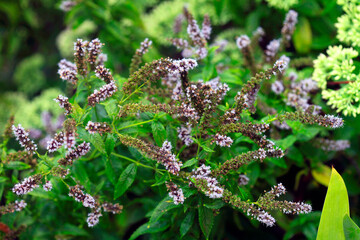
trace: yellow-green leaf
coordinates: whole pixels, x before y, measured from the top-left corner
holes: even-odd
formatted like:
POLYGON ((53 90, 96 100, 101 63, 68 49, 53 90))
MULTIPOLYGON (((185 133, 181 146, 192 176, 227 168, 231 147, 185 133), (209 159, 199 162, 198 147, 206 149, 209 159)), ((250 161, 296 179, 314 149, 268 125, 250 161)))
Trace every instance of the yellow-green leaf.
POLYGON ((345 214, 349 215, 349 204, 347 190, 344 182, 342 178, 337 171, 333 168, 323 208, 318 231, 317 240, 327 240, 332 239, 341 240, 345 240, 345 236, 343 228, 343 221, 345 214))
POLYGON ((322 164, 317 167, 311 170, 312 175, 317 182, 327 187, 329 183, 331 174, 331 168, 323 164, 322 164))

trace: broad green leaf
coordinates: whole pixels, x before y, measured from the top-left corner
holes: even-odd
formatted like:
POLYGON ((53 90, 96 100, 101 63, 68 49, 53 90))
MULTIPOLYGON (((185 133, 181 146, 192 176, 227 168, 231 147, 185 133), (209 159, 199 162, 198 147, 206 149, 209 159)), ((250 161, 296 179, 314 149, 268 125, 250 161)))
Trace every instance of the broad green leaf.
POLYGON ((91 134, 90 141, 95 147, 98 151, 104 154, 106 153, 104 141, 103 140, 99 133, 94 133, 96 134, 91 134))
POLYGON ((212 209, 219 209, 226 205, 225 202, 224 202, 221 200, 216 200, 213 202, 208 204, 204 204, 205 207, 212 209))
POLYGON ((61 229, 57 231, 57 234, 65 235, 80 236, 89 236, 89 235, 86 230, 83 229, 71 224, 67 223, 65 225, 60 228, 61 229))
POLYGON ((334 168, 333 168, 323 208, 321 217, 317 236, 316 240, 325 240, 332 239, 341 240, 345 240, 345 237, 343 227, 343 221, 345 214, 349 215, 349 205, 348 196, 345 184, 342 178, 334 168))
POLYGON ((291 146, 293 145, 296 140, 296 137, 292 135, 290 135, 285 138, 278 140, 274 140, 276 146, 280 147, 282 150, 286 150, 287 149, 291 146))
POLYGON ((160 232, 165 230, 169 227, 169 223, 165 221, 162 222, 158 221, 151 224, 147 223, 146 223, 142 225, 130 236, 129 240, 133 240, 142 235, 148 233, 155 233, 160 232))
POLYGON ((0 183, 6 182, 8 179, 7 177, 1 176, 0 177, 0 183))
POLYGON ((116 184, 114 168, 113 169, 112 163, 110 158, 105 158, 104 156, 105 168, 105 172, 107 177, 114 186, 116 184))
POLYGON ((349 216, 348 214, 345 214, 343 221, 343 225, 345 237, 346 240, 360 239, 360 229, 356 224, 349 216))
POLYGON ((108 101, 101 103, 101 104, 105 106, 105 109, 108 115, 111 116, 118 114, 117 107, 117 101, 114 99, 109 99, 108 101))
POLYGON ((162 145, 165 140, 166 135, 166 131, 164 127, 161 123, 157 121, 153 121, 151 127, 152 127, 152 131, 153 135, 155 141, 158 146, 162 146, 162 145))
POLYGON ((180 230, 181 238, 184 237, 189 230, 193 224, 195 215, 195 211, 189 211, 183 220, 180 226, 180 230))
POLYGON ((214 215, 212 210, 202 205, 200 205, 199 209, 198 207, 199 215, 199 224, 203 233, 207 239, 209 238, 212 227, 214 223, 214 215))
POLYGON ((202 147, 205 152, 215 152, 215 151, 205 145, 195 138, 192 138, 194 141, 195 142, 201 147, 202 147))
POLYGON ((272 158, 267 158, 267 162, 268 161, 279 167, 286 169, 287 167, 287 165, 284 159, 282 158, 276 158, 270 157, 272 158))
POLYGON ((110 135, 107 135, 107 138, 105 143, 105 147, 107 155, 110 156, 111 153, 114 149, 116 141, 116 139, 112 134, 108 134, 110 135))
POLYGON ((5 165, 5 168, 9 169, 18 170, 23 170, 31 168, 31 166, 23 162, 17 161, 12 161, 5 165))
POLYGON ((165 174, 164 174, 158 179, 157 180, 153 185, 152 183, 151 187, 152 187, 164 184, 165 183, 167 179, 167 175, 165 174))
POLYGON ((51 195, 50 197, 51 191, 50 193, 48 192, 42 191, 44 190, 35 189, 35 190, 28 193, 28 195, 35 196, 33 197, 48 199, 52 199, 51 195))
POLYGON ((167 196, 159 203, 153 211, 148 224, 150 225, 158 221, 160 218, 162 216, 167 212, 172 209, 179 207, 181 206, 179 205, 175 205, 172 199, 168 196, 167 196))
POLYGON ((171 143, 173 147, 176 147, 176 139, 177 141, 176 136, 177 134, 175 129, 170 126, 172 125, 167 125, 166 128, 166 132, 167 140, 171 143))
POLYGON ((198 161, 198 159, 194 158, 191 159, 187 161, 183 164, 182 168, 184 168, 195 165, 198 161))
POLYGON ((298 53, 303 53, 301 54, 307 53, 310 51, 312 42, 312 32, 309 20, 306 18, 300 18, 293 35, 293 40, 295 48, 296 49, 298 53))
POLYGON ((126 168, 121 174, 115 187, 114 197, 114 201, 115 200, 123 194, 131 185, 134 181, 136 175, 137 169, 137 165, 134 163, 131 164, 126 167, 126 168))
POLYGON ((76 179, 81 183, 79 184, 83 185, 88 191, 90 187, 90 180, 86 170, 85 163, 80 161, 75 161, 74 166, 72 171, 74 172, 76 179))
POLYGON ((312 175, 317 182, 327 187, 329 183, 331 174, 331 168, 326 165, 322 164, 319 164, 319 166, 311 170, 312 175))

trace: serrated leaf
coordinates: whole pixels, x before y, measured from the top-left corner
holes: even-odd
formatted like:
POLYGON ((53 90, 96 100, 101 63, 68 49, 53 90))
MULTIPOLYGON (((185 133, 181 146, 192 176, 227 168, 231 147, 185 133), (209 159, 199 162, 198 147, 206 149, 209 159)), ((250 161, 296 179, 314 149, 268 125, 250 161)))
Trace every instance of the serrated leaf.
POLYGON ((8 179, 7 177, 1 176, 0 177, 0 183, 6 182, 8 179))
POLYGON ((286 150, 287 149, 291 146, 292 146, 295 141, 296 141, 296 137, 292 135, 290 135, 282 139, 278 140, 274 140, 276 146, 280 147, 282 150, 286 150))
POLYGON ((8 169, 19 170, 23 170, 31 168, 31 166, 23 162, 17 161, 12 161, 5 165, 5 168, 8 169))
POLYGON ((28 193, 27 194, 38 198, 51 199, 52 199, 49 194, 48 192, 42 191, 37 189, 28 193))
POLYGON ((107 138, 105 144, 105 149, 108 156, 110 156, 111 153, 114 149, 116 141, 116 139, 112 134, 108 134, 110 135, 107 135, 107 138))
POLYGON ((194 158, 191 159, 187 161, 183 164, 182 168, 184 168, 195 165, 198 161, 198 159, 194 158))
POLYGON ((105 145, 102 138, 99 133, 94 133, 96 134, 91 134, 90 139, 91 144, 93 144, 97 150, 103 154, 106 154, 105 145))
POLYGON ((142 225, 130 236, 129 240, 133 240, 142 235, 148 233, 155 233, 163 231, 168 228, 169 224, 169 223, 165 221, 161 222, 157 221, 159 222, 151 223, 153 224, 146 223, 142 225))
POLYGON ((189 211, 188 213, 183 220, 180 226, 180 230, 181 238, 185 236, 186 234, 190 229, 193 224, 195 215, 195 211, 189 211))
POLYGON ((267 162, 268 161, 279 167, 286 169, 287 167, 287 165, 284 159, 282 158, 276 158, 270 157, 272 158, 267 158, 267 162))
POLYGON ((167 179, 167 175, 165 174, 163 174, 160 179, 159 179, 153 184, 150 186, 152 187, 164 184, 165 183, 167 179))
POLYGON ((210 235, 212 227, 214 223, 214 215, 212 210, 201 205, 200 206, 198 209, 199 213, 199 224, 204 235, 205 235, 206 239, 208 239, 210 235))
POLYGON ((114 168, 113 169, 112 163, 110 158, 104 158, 105 166, 105 173, 110 182, 114 185, 116 184, 114 168))
POLYGON ((166 131, 164 127, 161 123, 157 121, 153 121, 151 126, 152 128, 152 133, 155 141, 158 146, 162 146, 162 145, 165 140, 166 135, 166 131))
POLYGON ((192 138, 194 141, 195 142, 201 147, 202 147, 205 152, 216 152, 205 145, 195 138, 192 138))
POLYGON ((117 114, 118 113, 117 108, 117 103, 116 99, 110 99, 107 101, 100 104, 104 105, 106 111, 108 115, 108 116, 112 116, 117 114))
POLYGON ((114 197, 114 201, 115 200, 123 194, 124 194, 127 189, 131 186, 134 181, 136 174, 137 170, 137 166, 135 163, 131 163, 133 164, 128 165, 125 169, 121 174, 115 187, 114 197))
POLYGON ((58 235, 59 234, 64 235, 81 236, 89 236, 89 234, 83 229, 71 224, 67 223, 63 226, 62 226, 60 230, 56 231, 58 235))
POLYGON ((168 196, 167 196, 159 203, 153 211, 151 216, 150 219, 149 224, 153 224, 153 223, 158 221, 160 218, 162 216, 167 212, 172 209, 179 207, 181 206, 179 205, 175 205, 172 199, 168 196))
POLYGON ((333 168, 323 208, 321 217, 317 236, 316 240, 326 240, 330 239, 345 240, 343 225, 343 221, 345 214, 349 215, 349 203, 348 196, 345 184, 342 178, 338 172, 333 168))
POLYGON ((166 133, 167 139, 172 145, 174 148, 176 145, 176 130, 171 127, 171 125, 167 125, 166 128, 166 133))
POLYGON ((356 224, 349 216, 348 214, 345 214, 343 221, 343 225, 345 237, 346 240, 360 239, 360 229, 356 224))
POLYGON ((75 161, 74 166, 72 171, 74 172, 76 178, 80 183, 82 185, 87 189, 89 189, 90 184, 90 180, 87 173, 86 168, 84 165, 84 162, 79 161, 75 161))
POLYGON ((219 209, 226 205, 225 202, 224 202, 221 200, 215 200, 215 201, 211 203, 205 204, 203 205, 207 208, 214 209, 219 209))

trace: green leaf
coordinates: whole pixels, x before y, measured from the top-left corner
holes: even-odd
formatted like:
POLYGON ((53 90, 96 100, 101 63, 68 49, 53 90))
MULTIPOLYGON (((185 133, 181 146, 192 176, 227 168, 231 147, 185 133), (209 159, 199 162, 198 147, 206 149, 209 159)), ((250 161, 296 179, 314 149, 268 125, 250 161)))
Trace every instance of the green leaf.
POLYGON ((72 171, 74 172, 76 179, 81 183, 79 184, 83 185, 88 191, 90 187, 90 180, 86 170, 86 167, 83 165, 86 163, 79 161, 75 161, 74 164, 73 170, 72 171))
POLYGON ((23 170, 31 168, 31 166, 23 162, 17 161, 12 161, 5 165, 5 168, 8 169, 19 170, 23 170))
POLYGON ((278 140, 274 140, 276 146, 280 147, 282 150, 286 150, 287 149, 291 146, 293 145, 296 140, 296 137, 292 135, 290 135, 285 138, 278 140))
POLYGON ((60 228, 61 229, 57 231, 57 234, 65 235, 80 236, 89 236, 89 234, 83 229, 71 224, 67 223, 65 225, 60 228))
POLYGON ((317 182, 327 187, 329 183, 331 174, 331 168, 323 164, 319 164, 319 166, 311 170, 312 175, 317 182))
POLYGON ((226 205, 225 202, 224 202, 221 200, 216 200, 213 202, 208 204, 204 204, 205 207, 212 209, 219 209, 226 205))
POLYGON ((176 139, 177 141, 176 137, 177 133, 176 135, 176 131, 175 129, 170 126, 172 125, 167 125, 166 128, 166 133, 167 139, 172 145, 174 148, 176 145, 176 139))
POLYGON ((160 218, 162 216, 167 212, 172 209, 179 207, 180 207, 180 205, 176 205, 174 204, 172 199, 168 196, 167 196, 159 203, 153 211, 149 222, 150 225, 158 221, 160 218))
POLYGON ((8 179, 7 177, 1 176, 0 177, 0 183, 6 182, 8 179))
POLYGON ((293 35, 293 40, 295 48, 297 52, 302 54, 307 53, 310 51, 312 42, 312 32, 309 20, 305 18, 300 18, 293 35))
POLYGON ((114 169, 110 158, 109 157, 107 158, 104 157, 105 167, 105 173, 107 177, 114 186, 116 184, 115 175, 114 169))
POLYGON ((345 236, 343 228, 343 221, 345 214, 349 215, 349 205, 348 196, 345 184, 342 178, 334 168, 333 168, 323 208, 321 217, 317 236, 317 240, 325 240, 332 239, 341 240, 345 240, 345 236))
POLYGON ((215 152, 215 151, 205 145, 195 138, 192 138, 194 141, 195 142, 201 147, 202 147, 205 152, 215 152))
POLYGON ((105 145, 102 138, 99 133, 94 133, 96 134, 91 134, 90 138, 90 142, 94 145, 97 150, 103 154, 106 154, 105 145))
POLYGON ((105 149, 108 156, 110 156, 111 153, 114 149, 116 141, 116 139, 112 134, 108 134, 110 135, 107 135, 107 138, 105 144, 105 149))
POLYGON ((349 216, 348 214, 345 214, 343 221, 343 225, 345 237, 346 240, 360 239, 360 229, 356 224, 349 216))
POLYGON ((104 105, 106 111, 108 115, 108 116, 112 116, 117 114, 118 113, 117 108, 117 103, 116 99, 110 99, 107 101, 100 104, 104 105))
POLYGON ((187 161, 183 164, 182 168, 184 168, 195 165, 198 161, 198 159, 194 158, 191 159, 187 161))
POLYGON ((146 223, 142 225, 130 236, 129 240, 133 240, 142 235, 148 233, 155 233, 160 232, 165 230, 169 227, 169 223, 165 221, 161 222, 159 221, 151 224, 147 223, 146 223))
POLYGON ((115 187, 114 200, 115 200, 123 194, 131 185, 134 181, 136 174, 137 170, 137 166, 135 163, 131 163, 133 164, 128 165, 124 171, 121 174, 115 187))
POLYGON ((199 209, 198 207, 199 215, 199 223, 202 231, 206 238, 207 239, 208 239, 213 225, 214 223, 214 215, 212 210, 203 206, 204 205, 200 205, 199 209))
POLYGON ((163 174, 155 183, 150 186, 152 187, 164 184, 165 183, 167 179, 167 175, 165 174, 163 174))
POLYGON ((153 135, 155 141, 158 146, 162 146, 163 142, 165 141, 166 131, 164 127, 161 123, 157 121, 153 121, 151 127, 152 127, 152 131, 153 135))
POLYGON ((287 167, 287 165, 284 159, 282 158, 276 158, 270 157, 272 158, 267 158, 267 162, 268 161, 279 167, 286 169, 287 167))
POLYGON ((185 236, 186 234, 190 229, 193 224, 195 215, 195 211, 189 211, 188 213, 183 220, 180 226, 180 230, 181 238, 185 236))

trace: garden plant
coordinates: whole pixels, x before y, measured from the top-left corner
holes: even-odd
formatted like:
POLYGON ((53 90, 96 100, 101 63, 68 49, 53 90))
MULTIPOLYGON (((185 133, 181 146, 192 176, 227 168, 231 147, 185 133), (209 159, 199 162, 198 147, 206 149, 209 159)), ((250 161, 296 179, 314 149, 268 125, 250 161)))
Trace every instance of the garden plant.
POLYGON ((5 24, 0 24, 5 33, 1 38, 3 79, 15 79, 0 93, 1 105, 4 110, 0 115, 0 157, 0 238, 5 239, 324 239, 356 239, 360 238, 358 203, 360 191, 359 143, 360 129, 356 118, 359 113, 359 40, 360 4, 357 0, 211 1, 148 1, 140 0, 130 1, 64 0, 55 5, 44 0, 36 4, 26 0, 1 3, 5 24), (49 22, 35 16, 46 10, 62 17, 49 22), (47 23, 52 30, 47 42, 33 32, 45 35, 47 23), (18 36, 14 30, 26 25, 26 38, 18 36), (25 7, 29 7, 24 18, 15 14, 25 7))

